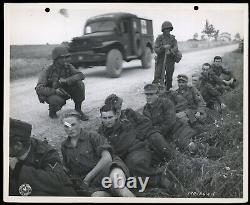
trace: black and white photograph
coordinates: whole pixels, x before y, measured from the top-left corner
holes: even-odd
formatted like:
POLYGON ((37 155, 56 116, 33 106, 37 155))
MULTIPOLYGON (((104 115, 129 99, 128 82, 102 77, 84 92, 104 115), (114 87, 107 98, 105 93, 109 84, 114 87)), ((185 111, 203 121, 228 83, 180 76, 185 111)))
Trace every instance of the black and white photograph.
POLYGON ((104 202, 115 203, 191 203, 242 203, 248 201, 248 36, 249 22, 248 4, 244 3, 4 3, 4 117, 3 128, 4 177, 3 194, 5 202, 27 202, 100 203, 104 202))

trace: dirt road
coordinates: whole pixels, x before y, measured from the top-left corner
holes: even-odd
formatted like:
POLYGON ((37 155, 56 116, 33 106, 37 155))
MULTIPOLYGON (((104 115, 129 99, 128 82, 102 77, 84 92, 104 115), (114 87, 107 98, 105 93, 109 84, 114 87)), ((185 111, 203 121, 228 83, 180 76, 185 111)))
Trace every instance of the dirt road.
MULTIPOLYGON (((82 70, 82 72, 87 75, 85 81, 86 89, 86 100, 83 104, 83 109, 90 117, 90 121, 86 124, 90 124, 98 118, 99 114, 99 108, 101 107, 106 96, 112 93, 116 93, 124 99, 124 107, 131 107, 135 109, 142 107, 145 102, 144 96, 142 93, 144 84, 152 82, 154 71, 154 66, 150 69, 146 70, 140 69, 140 61, 133 61, 129 63, 124 63, 124 69, 121 77, 116 79, 108 78, 105 71, 105 67, 95 67, 90 69, 82 70)), ((63 134, 61 126, 58 126, 61 120, 51 120, 48 116, 48 105, 39 103, 37 96, 34 89, 38 78, 31 77, 29 78, 13 81, 10 86, 10 116, 19 119, 33 123, 33 133, 39 136, 50 138, 51 134, 63 134)), ((174 87, 176 87, 176 76, 180 73, 184 73, 190 76, 194 73, 200 70, 201 65, 206 62, 212 62, 214 55, 222 55, 225 53, 236 49, 239 45, 236 44, 232 45, 194 52, 186 53, 183 54, 183 58, 180 63, 176 65, 174 76, 174 87)), ((68 101, 67 104, 60 112, 74 107, 73 101, 68 101)))

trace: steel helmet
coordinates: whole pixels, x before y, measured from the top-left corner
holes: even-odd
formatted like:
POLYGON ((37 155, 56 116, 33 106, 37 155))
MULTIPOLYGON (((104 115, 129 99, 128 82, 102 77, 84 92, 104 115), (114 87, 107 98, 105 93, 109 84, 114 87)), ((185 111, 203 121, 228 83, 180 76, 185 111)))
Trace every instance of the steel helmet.
POLYGON ((55 60, 59 57, 68 56, 69 56, 69 54, 67 48, 63 46, 57 46, 59 47, 55 47, 52 51, 52 59, 55 60))
POLYGON ((167 28, 171 28, 171 32, 173 29, 173 27, 171 22, 167 21, 163 22, 161 29, 163 33, 163 30, 167 28))

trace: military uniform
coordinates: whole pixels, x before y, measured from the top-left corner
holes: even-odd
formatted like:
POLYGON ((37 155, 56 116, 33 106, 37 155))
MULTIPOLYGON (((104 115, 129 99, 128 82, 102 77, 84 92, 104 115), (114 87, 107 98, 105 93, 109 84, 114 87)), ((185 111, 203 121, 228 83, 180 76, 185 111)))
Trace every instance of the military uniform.
POLYGON ((101 135, 105 136, 108 141, 113 148, 114 154, 120 157, 125 163, 129 169, 131 175, 135 176, 150 177, 150 184, 155 185, 157 182, 157 175, 159 174, 156 169, 151 166, 152 155, 148 147, 147 142, 137 139, 135 130, 131 124, 127 121, 122 121, 122 122, 118 120, 112 128, 108 128, 103 125, 101 125, 98 131, 101 135))
POLYGON ((157 38, 155 42, 154 49, 157 55, 157 56, 155 64, 155 70, 154 79, 153 83, 159 82, 163 84, 164 82, 165 74, 166 76, 166 81, 165 83, 168 91, 172 86, 172 78, 174 71, 175 59, 175 55, 176 55, 178 51, 178 47, 177 42, 174 35, 171 35, 165 36, 162 34, 157 37, 157 38), (169 44, 170 46, 170 50, 169 54, 166 55, 166 64, 164 65, 165 52, 165 48, 163 48, 163 46, 169 44))
POLYGON ((171 100, 164 98, 160 98, 160 97, 152 104, 146 104, 143 109, 143 114, 148 117, 151 121, 154 128, 160 131, 160 132, 165 138, 168 142, 175 142, 176 145, 183 151, 185 151, 191 139, 195 136, 196 132, 191 128, 187 125, 186 125, 176 118, 175 106, 171 100))
POLYGON ((82 81, 85 77, 83 73, 76 69, 70 64, 66 64, 65 66, 58 65, 54 63, 48 67, 42 70, 36 88, 35 88, 41 103, 47 102, 49 105, 49 110, 53 110, 55 112, 59 111, 62 107, 62 106, 66 104, 66 99, 56 94, 56 89, 60 87, 64 89, 68 93, 75 103, 76 109, 81 111, 81 104, 83 100, 84 102, 85 96, 85 87, 82 81), (67 83, 62 85, 58 82, 60 78, 65 78, 67 83))
MULTIPOLYGON (((176 113, 180 113, 184 112, 191 126, 196 127, 197 124, 202 122, 206 117, 205 107, 206 105, 200 93, 195 87, 189 86, 188 85, 183 88, 178 88, 176 91, 172 92, 172 98, 175 105, 176 111, 176 113), (198 118, 194 115, 198 112, 202 115, 198 118)), ((187 83, 189 78, 185 75, 178 75, 178 81, 183 81, 187 83)))
MULTIPOLYGON (((105 138, 94 132, 86 132, 81 130, 80 136, 77 143, 76 148, 72 145, 69 137, 64 141, 62 142, 61 149, 64 165, 69 170, 69 174, 73 182, 76 189, 80 188, 82 181, 90 171, 94 168, 101 158, 102 151, 106 150, 112 153, 112 148, 107 142, 105 138)), ((102 170, 95 178, 90 184, 93 192, 101 188, 101 182, 103 177, 108 177, 110 172, 110 165, 106 164, 108 165, 102 169, 102 170)))
POLYGON ((13 170, 10 167, 9 180, 9 195, 16 196, 20 195, 20 189, 21 185, 27 184, 32 188, 30 195, 33 196, 75 196, 76 194, 72 187, 72 183, 64 171, 58 152, 48 144, 40 140, 34 138, 30 138, 30 130, 27 134, 25 125, 27 123, 13 119, 10 119, 10 144, 16 141, 25 141, 30 139, 30 147, 26 157, 22 160, 19 159, 15 166, 13 170))
POLYGON ((121 117, 122 121, 123 119, 127 120, 131 123, 135 130, 137 139, 143 140, 147 140, 149 142, 149 146, 152 151, 153 155, 153 163, 155 164, 164 160, 170 159, 172 155, 172 151, 168 144, 164 138, 159 131, 153 128, 151 120, 144 115, 143 115, 138 112, 137 112, 130 108, 128 108, 121 111, 121 117))
POLYGON ((230 76, 229 77, 230 80, 232 76, 232 73, 226 69, 224 68, 220 65, 221 66, 218 66, 214 64, 212 64, 211 67, 212 71, 214 72, 216 76, 220 77, 222 73, 223 74, 230 76))
POLYGON ((207 107, 214 109, 214 104, 217 103, 221 104, 222 102, 222 97, 221 97, 224 91, 223 86, 222 88, 220 83, 219 85, 218 82, 215 77, 215 74, 212 72, 205 73, 203 72, 201 73, 200 82, 200 91, 204 100, 205 100, 207 107))

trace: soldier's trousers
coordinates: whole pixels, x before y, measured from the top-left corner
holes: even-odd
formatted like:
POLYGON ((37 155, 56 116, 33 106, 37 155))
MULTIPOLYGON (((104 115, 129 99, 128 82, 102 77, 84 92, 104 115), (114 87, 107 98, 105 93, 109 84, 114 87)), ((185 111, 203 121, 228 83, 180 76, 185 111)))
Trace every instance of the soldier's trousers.
POLYGON ((158 83, 165 84, 168 91, 172 86, 172 79, 174 71, 175 62, 171 59, 168 60, 167 59, 165 67, 163 64, 164 59, 160 58, 162 59, 157 59, 155 65, 155 71, 153 83, 158 83))
POLYGON ((173 149, 170 147, 168 142, 167 142, 162 134, 158 132, 157 132, 150 134, 150 136, 148 138, 149 146, 152 151, 152 162, 153 164, 157 164, 160 162, 166 161, 170 159, 171 159, 173 153, 173 149))
MULTIPOLYGON (((77 81, 76 83, 70 86, 63 86, 63 89, 67 92, 69 93, 75 104, 79 106, 85 99, 85 87, 83 82, 81 81, 77 81)), ((56 95, 50 95, 46 100, 46 101, 49 105, 49 110, 51 110, 55 112, 59 111, 66 103, 66 100, 60 96, 56 95)))
POLYGON ((158 175, 156 172, 156 170, 152 165, 152 154, 150 150, 142 149, 138 149, 140 150, 134 150, 127 154, 124 161, 128 168, 132 176, 145 177, 149 177, 149 183, 152 187, 153 186, 157 185, 158 175))
POLYGON ((183 152, 187 150, 188 146, 192 139, 192 138, 198 133, 187 124, 185 124, 179 120, 176 120, 176 122, 171 133, 172 138, 175 143, 180 150, 181 151, 183 152))

